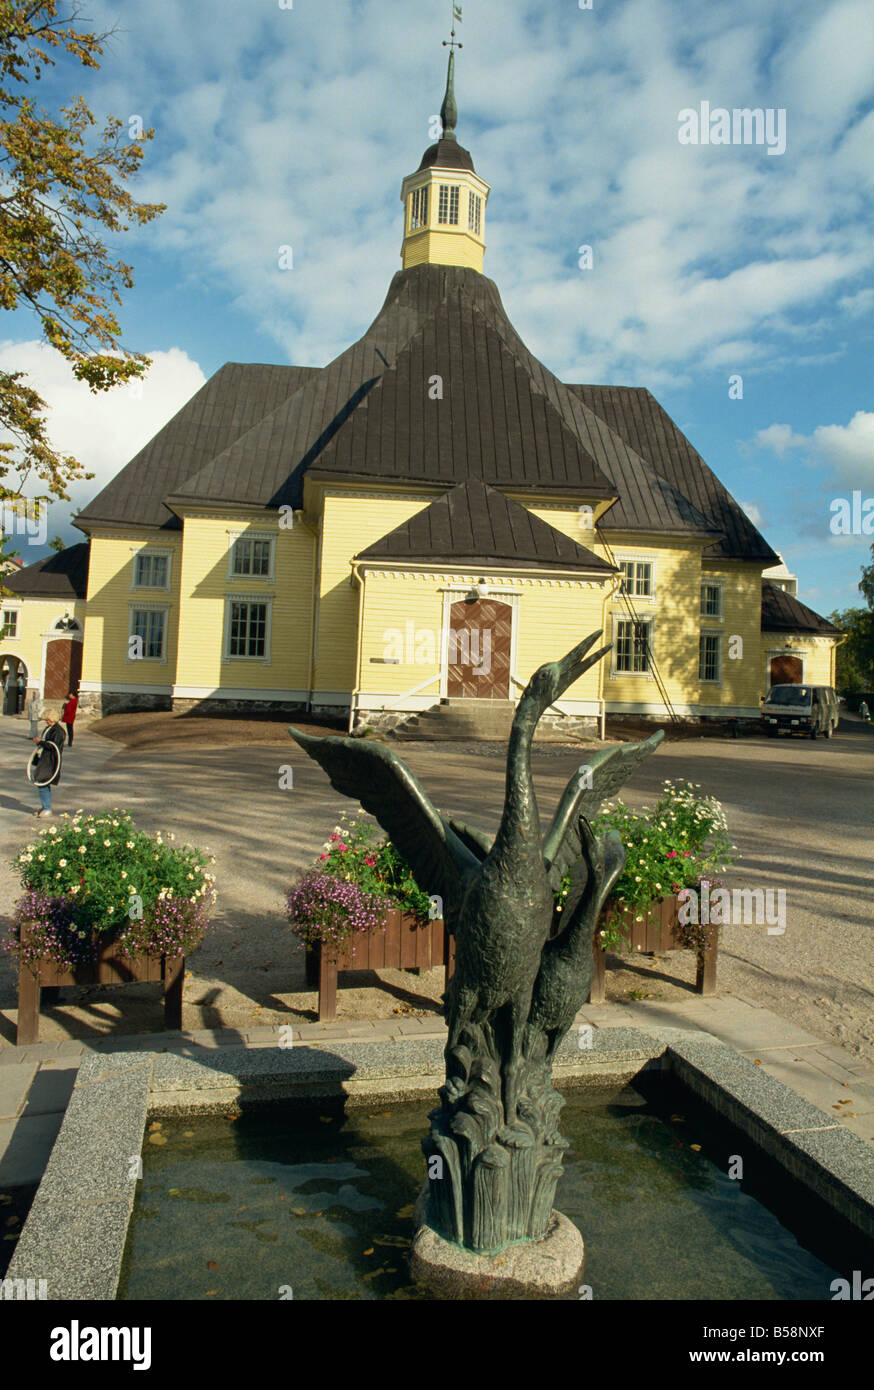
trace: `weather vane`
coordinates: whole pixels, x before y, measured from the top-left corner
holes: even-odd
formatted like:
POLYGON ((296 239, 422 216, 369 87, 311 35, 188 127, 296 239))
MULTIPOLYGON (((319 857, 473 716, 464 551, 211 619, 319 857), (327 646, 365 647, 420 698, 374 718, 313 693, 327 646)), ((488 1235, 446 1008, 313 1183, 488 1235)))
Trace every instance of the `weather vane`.
POLYGON ((451 37, 449 41, 446 40, 442 41, 443 46, 450 46, 451 50, 456 47, 463 48, 463 43, 456 41, 456 33, 455 24, 462 22, 462 6, 452 2, 452 18, 451 37))

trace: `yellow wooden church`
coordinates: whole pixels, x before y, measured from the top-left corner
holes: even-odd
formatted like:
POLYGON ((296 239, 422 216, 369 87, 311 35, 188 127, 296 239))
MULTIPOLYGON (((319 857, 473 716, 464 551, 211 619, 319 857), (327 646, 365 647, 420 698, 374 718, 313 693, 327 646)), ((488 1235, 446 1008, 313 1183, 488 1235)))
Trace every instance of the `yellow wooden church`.
POLYGON ((382 308, 362 338, 324 368, 227 363, 75 519, 88 540, 8 578, 0 623, 0 669, 9 708, 26 688, 56 699, 78 682, 82 709, 103 713, 126 708, 284 710, 348 716, 350 729, 393 726, 436 706, 508 712, 537 665, 562 655, 592 629, 603 628, 613 652, 579 681, 551 713, 554 725, 594 729, 606 711, 655 716, 756 716, 761 696, 775 680, 833 684, 837 630, 763 573, 780 559, 647 389, 562 383, 529 352, 506 316, 496 285, 482 274, 489 189, 456 137, 453 52, 442 111, 443 134, 403 183, 402 269, 393 277, 382 308))

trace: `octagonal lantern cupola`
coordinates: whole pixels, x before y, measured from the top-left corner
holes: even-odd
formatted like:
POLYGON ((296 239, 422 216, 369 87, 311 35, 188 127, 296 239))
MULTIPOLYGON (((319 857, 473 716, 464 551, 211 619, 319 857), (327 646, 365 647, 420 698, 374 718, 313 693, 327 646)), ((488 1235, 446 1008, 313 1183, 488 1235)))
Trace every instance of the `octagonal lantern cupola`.
POLYGON ((450 51, 446 91, 440 113, 443 130, 441 138, 425 152, 418 170, 403 180, 401 198, 404 207, 404 233, 401 255, 404 270, 422 263, 470 267, 482 273, 485 246, 485 210, 490 188, 475 172, 471 155, 457 141, 455 130, 458 117, 454 91, 454 53, 450 51))

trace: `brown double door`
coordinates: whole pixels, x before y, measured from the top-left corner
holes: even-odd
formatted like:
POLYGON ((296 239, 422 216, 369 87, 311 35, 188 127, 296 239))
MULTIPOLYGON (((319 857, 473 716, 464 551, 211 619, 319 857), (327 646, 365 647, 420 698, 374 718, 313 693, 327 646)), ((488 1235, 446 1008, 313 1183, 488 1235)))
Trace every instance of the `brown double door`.
POLYGON ((448 646, 447 694, 451 698, 475 698, 508 699, 510 695, 510 666, 512 631, 512 607, 493 599, 479 599, 472 602, 461 601, 451 604, 448 646))
POLYGON ((77 640, 53 640, 48 643, 46 654, 45 677, 43 700, 59 701, 64 700, 70 691, 77 692, 81 678, 82 664, 82 643, 77 640))
POLYGON ((781 655, 772 658, 770 662, 770 686, 781 684, 802 684, 803 666, 801 658, 787 655, 781 655))

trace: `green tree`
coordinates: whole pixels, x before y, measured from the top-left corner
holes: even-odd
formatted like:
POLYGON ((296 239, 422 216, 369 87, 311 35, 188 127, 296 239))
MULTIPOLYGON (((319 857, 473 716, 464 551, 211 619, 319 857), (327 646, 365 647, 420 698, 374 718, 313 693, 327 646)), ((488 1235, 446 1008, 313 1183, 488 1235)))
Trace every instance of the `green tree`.
MULTIPOLYGON (((114 306, 122 304, 120 291, 133 285, 131 266, 113 256, 102 238, 151 221, 164 210, 164 205, 136 202, 126 185, 136 174, 152 129, 128 132, 119 118, 108 117, 101 132, 95 136, 96 120, 80 95, 52 114, 38 106, 32 90, 59 55, 90 69, 98 68, 105 37, 78 27, 78 12, 59 17, 57 0, 0 0, 0 309, 30 309, 40 321, 43 338, 71 364, 74 376, 98 392, 143 375, 150 360, 124 348, 114 306)), ((93 477, 76 458, 56 452, 46 431, 46 404, 18 371, 0 373, 0 500, 21 497, 30 478, 29 502, 68 498, 67 486, 73 479, 93 477)))

